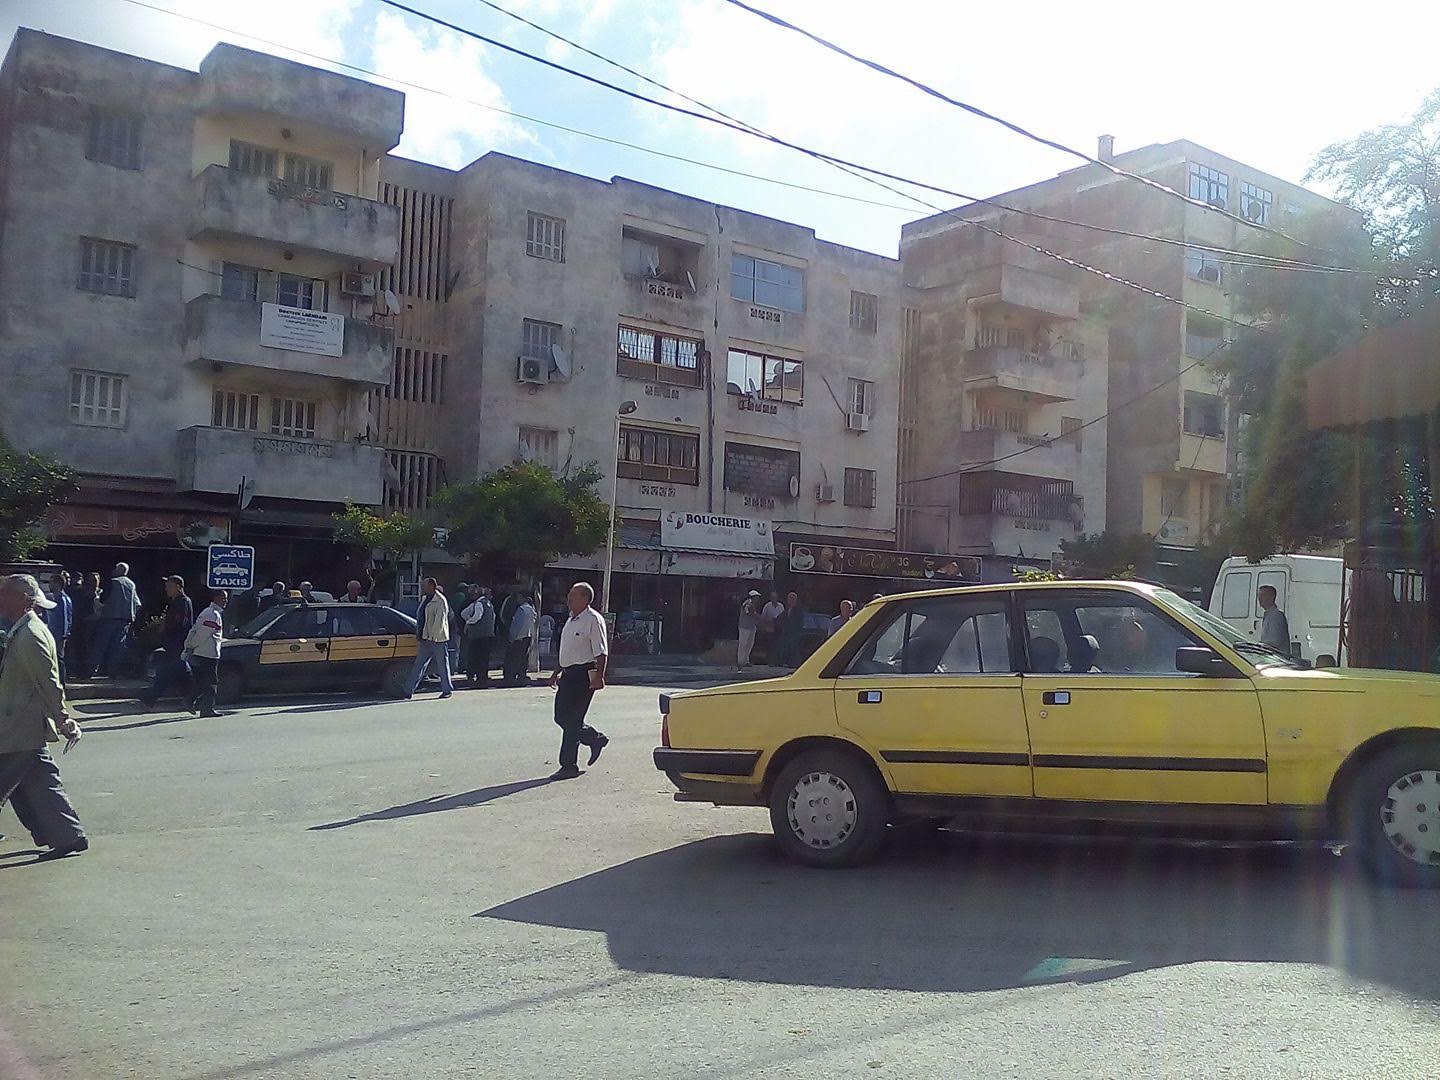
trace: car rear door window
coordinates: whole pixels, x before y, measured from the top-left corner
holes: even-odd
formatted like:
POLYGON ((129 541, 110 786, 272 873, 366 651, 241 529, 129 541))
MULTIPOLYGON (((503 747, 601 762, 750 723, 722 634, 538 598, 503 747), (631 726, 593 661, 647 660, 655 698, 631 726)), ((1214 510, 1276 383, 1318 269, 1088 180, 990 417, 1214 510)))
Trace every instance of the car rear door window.
POLYGON ((1175 665, 1176 649, 1205 644, 1140 597, 1117 593, 1112 595, 1078 593, 1070 595, 1042 595, 1024 598, 1030 668, 1032 673, 1182 675, 1175 665))
POLYGON ((374 609, 357 607, 339 607, 332 610, 332 620, 331 633, 332 637, 360 637, 381 636, 390 632, 374 609))
POLYGON ((330 636, 330 610, 322 608, 301 607, 290 611, 278 621, 270 632, 265 635, 268 639, 295 639, 330 636))
POLYGON ((947 597, 899 605, 891 618, 878 626, 847 668, 846 675, 870 676, 879 674, 916 675, 953 674, 1008 674, 1014 671, 1010 656, 1009 627, 1006 597, 1001 594, 971 597, 947 597))

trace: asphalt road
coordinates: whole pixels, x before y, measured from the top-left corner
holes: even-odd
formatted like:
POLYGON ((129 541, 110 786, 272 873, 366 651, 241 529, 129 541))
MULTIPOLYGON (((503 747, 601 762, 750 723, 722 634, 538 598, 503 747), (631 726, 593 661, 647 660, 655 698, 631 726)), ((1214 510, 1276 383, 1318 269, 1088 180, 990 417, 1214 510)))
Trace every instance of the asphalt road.
POLYGON ((546 784, 558 741, 546 689, 498 690, 404 703, 264 703, 218 721, 143 715, 90 720, 86 739, 61 767, 95 846, 81 858, 35 865, 7 812, 0 825, 0 1029, 0 1077, 507 1077, 1056 1077, 1095 1076, 1434 1077, 1440 1069, 1440 895, 1380 890, 1353 880, 1341 858, 1280 847, 1241 849, 1110 840, 907 838, 880 864, 844 873, 798 869, 776 856, 764 812, 677 804, 648 758, 658 732, 654 689, 615 686, 597 698, 595 720, 614 740, 597 767, 576 781, 546 784))

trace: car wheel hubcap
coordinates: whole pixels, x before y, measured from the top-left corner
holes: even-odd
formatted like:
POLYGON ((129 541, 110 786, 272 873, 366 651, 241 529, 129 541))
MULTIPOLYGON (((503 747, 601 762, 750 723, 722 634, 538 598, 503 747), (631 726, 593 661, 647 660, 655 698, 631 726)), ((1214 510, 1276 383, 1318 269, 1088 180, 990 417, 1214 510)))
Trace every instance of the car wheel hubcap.
POLYGON ((855 795, 842 778, 827 772, 813 772, 799 778, 788 796, 787 811, 790 826, 795 836, 809 847, 820 849, 837 847, 851 835, 858 821, 858 808, 855 795))
POLYGON ((1440 867, 1440 771, 1424 770, 1405 774, 1391 784, 1381 805, 1381 824, 1389 843, 1399 854, 1420 865, 1440 867))

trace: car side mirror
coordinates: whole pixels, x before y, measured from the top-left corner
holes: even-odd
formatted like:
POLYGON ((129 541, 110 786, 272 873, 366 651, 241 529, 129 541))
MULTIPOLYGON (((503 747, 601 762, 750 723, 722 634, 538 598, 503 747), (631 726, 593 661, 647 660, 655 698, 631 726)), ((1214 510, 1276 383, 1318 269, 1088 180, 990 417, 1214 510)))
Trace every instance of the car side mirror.
POLYGON ((1178 671, 1193 674, 1215 676, 1222 676, 1231 672, 1231 666, 1218 654, 1212 648, 1195 646, 1177 648, 1175 656, 1175 666, 1178 671))

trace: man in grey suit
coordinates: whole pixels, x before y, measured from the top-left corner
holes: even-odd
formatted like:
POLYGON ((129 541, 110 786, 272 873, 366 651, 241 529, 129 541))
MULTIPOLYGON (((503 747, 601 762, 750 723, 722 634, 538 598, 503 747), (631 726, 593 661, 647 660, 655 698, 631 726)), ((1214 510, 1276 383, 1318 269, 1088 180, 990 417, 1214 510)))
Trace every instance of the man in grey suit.
POLYGON ((109 585, 97 612, 95 629, 91 644, 91 675, 104 674, 114 677, 129 641, 130 629, 141 608, 134 582, 128 577, 129 565, 121 561, 115 565, 109 585))
POLYGON ((55 642, 36 610, 54 607, 31 575, 11 575, 0 579, 0 624, 9 628, 4 656, 0 663, 0 802, 17 795, 16 808, 37 845, 49 849, 41 858, 52 859, 81 853, 89 848, 88 840, 65 791, 46 743, 67 739, 66 751, 81 738, 80 728, 69 714, 60 678, 55 642))

